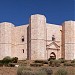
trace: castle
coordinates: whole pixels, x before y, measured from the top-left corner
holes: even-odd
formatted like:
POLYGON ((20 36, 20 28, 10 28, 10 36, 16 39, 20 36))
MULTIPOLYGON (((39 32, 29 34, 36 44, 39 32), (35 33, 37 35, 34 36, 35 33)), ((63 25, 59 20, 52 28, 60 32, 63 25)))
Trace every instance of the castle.
POLYGON ((36 15, 31 15, 30 19, 29 20, 29 24, 19 26, 15 26, 11 23, 6 22, 0 23, 0 59, 1 59, 7 56, 14 57, 18 57, 20 61, 21 60, 26 60, 24 59, 33 60, 45 60, 49 58, 51 57, 49 56, 53 56, 57 59, 61 58, 65 58, 66 60, 70 60, 75 59, 75 21, 65 21, 63 24, 59 25, 52 24, 46 23, 46 17, 44 15, 34 14, 36 15))

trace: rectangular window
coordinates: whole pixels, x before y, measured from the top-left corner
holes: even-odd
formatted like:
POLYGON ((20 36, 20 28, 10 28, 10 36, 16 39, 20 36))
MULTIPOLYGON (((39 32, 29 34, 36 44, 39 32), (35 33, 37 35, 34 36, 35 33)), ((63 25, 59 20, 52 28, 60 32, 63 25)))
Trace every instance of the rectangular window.
POLYGON ((22 49, 22 50, 24 54, 24 49, 22 49))

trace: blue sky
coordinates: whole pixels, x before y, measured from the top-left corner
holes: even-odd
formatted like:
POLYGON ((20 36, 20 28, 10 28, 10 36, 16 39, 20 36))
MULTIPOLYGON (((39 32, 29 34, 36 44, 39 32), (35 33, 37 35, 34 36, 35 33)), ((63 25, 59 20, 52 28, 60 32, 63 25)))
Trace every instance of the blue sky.
POLYGON ((0 0, 0 22, 10 22, 16 25, 16 26, 19 25, 25 24, 29 23, 29 17, 33 14, 42 14, 46 16, 48 24, 49 23, 60 24, 64 22, 66 20, 75 20, 75 14, 74 16, 75 10, 74 11, 75 7, 74 9, 75 5, 75 0, 0 0))

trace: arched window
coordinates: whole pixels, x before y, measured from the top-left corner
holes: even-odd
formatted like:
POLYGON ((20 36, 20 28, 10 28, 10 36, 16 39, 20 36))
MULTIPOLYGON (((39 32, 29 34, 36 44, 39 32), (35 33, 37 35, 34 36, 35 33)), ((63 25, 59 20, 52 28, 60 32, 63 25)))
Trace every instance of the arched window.
POLYGON ((55 37, 56 36, 52 35, 52 41, 55 41, 55 37))
POLYGON ((22 36, 22 42, 24 42, 24 36, 22 36))

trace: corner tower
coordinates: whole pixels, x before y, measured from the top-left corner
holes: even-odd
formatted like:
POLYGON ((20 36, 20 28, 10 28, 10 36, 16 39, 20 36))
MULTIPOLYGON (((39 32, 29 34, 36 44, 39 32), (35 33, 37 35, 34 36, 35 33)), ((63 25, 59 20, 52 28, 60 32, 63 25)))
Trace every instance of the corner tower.
POLYGON ((29 45, 28 53, 29 57, 28 55, 28 59, 35 60, 39 60, 43 59, 41 60, 46 59, 46 54, 45 56, 46 50, 46 20, 45 16, 37 14, 36 15, 32 15, 30 19, 30 22, 28 30, 29 35, 27 36, 29 37, 28 40, 28 47, 29 45))
POLYGON ((75 22, 73 21, 65 21, 62 26, 62 41, 63 39, 62 44, 63 50, 62 53, 63 51, 63 56, 66 60, 70 60, 75 59, 75 22))
POLYGON ((12 42, 12 28, 15 26, 11 23, 5 22, 1 23, 0 24, 0 59, 1 59, 7 56, 11 56, 12 42))

